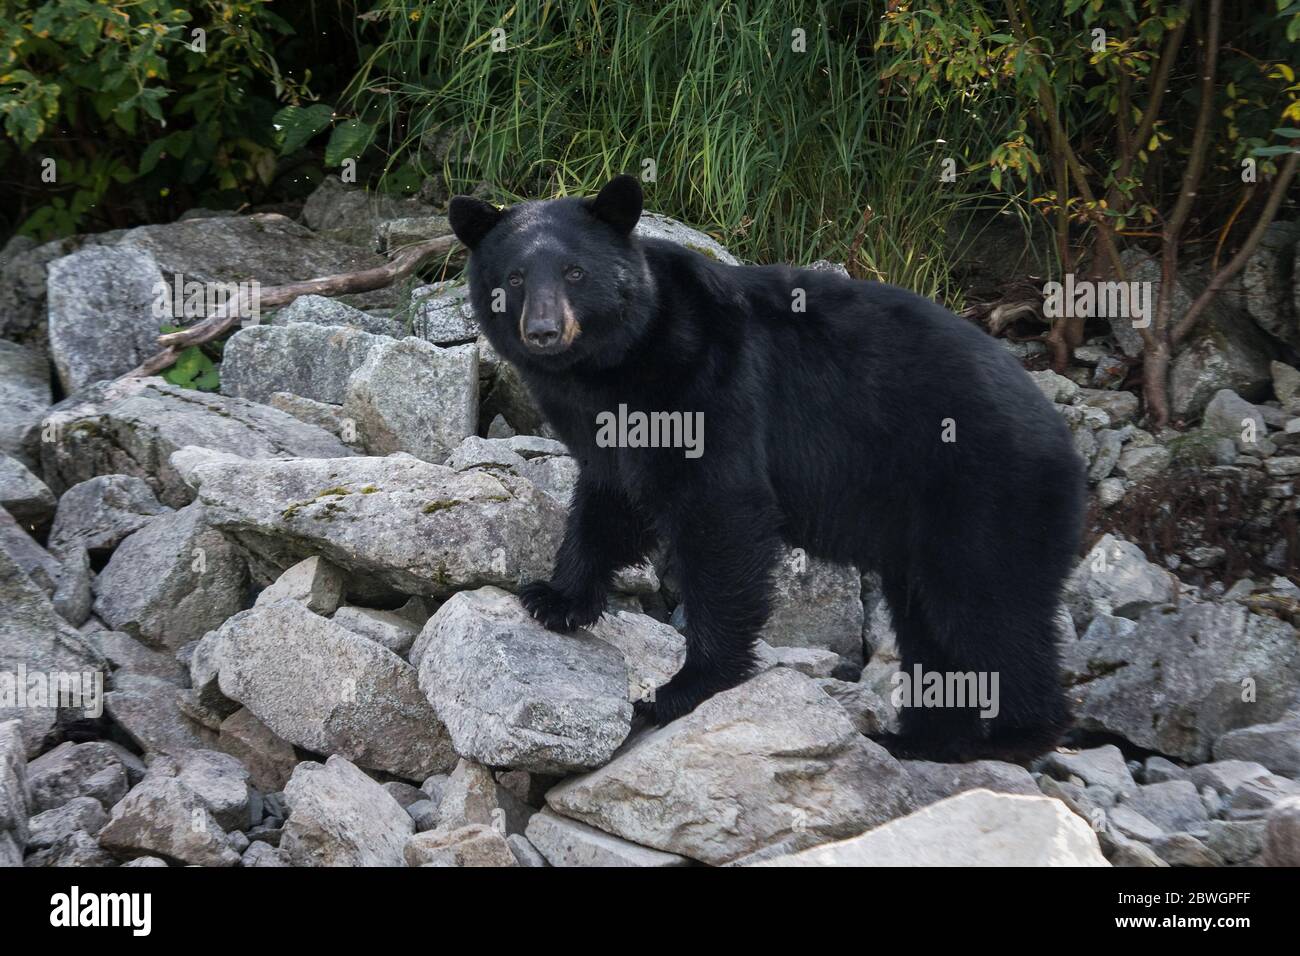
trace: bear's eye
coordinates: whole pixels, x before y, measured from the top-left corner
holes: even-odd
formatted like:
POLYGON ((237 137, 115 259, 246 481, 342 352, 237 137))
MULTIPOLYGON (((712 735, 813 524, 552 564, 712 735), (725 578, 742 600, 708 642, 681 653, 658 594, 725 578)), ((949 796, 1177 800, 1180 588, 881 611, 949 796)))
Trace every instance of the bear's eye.
POLYGON ((516 287, 520 286, 523 281, 522 275, 516 272, 509 275, 508 280, 509 285, 516 287))
POLYGON ((583 278, 584 274, 582 269, 578 267, 572 267, 567 270, 566 275, 566 280, 573 282, 579 281, 583 278))

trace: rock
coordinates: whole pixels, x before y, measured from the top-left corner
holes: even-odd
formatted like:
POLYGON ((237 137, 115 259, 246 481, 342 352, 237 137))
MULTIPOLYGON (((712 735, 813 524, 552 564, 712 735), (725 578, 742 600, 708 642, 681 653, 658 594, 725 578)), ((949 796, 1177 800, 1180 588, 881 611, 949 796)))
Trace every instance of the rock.
POLYGON ((177 506, 189 503, 193 494, 169 462, 174 451, 192 445, 218 452, 234 453, 253 459, 290 455, 330 458, 346 457, 353 453, 334 436, 265 405, 171 386, 157 378, 128 380, 97 385, 56 405, 42 425, 56 439, 40 444, 44 476, 56 492, 101 474, 130 474, 146 480, 165 504, 177 506))
POLYGON ((173 654, 152 649, 125 632, 109 631, 97 631, 84 636, 85 640, 102 654, 115 671, 122 671, 130 674, 159 678, 178 687, 186 687, 189 682, 189 672, 178 662, 173 654))
POLYGON ((413 244, 450 235, 452 232, 448 217, 440 215, 426 214, 417 216, 387 219, 379 223, 375 232, 376 243, 379 250, 391 254, 413 244))
POLYGON ((420 799, 410 804, 405 808, 415 823, 417 832, 424 832, 437 828, 439 819, 439 809, 430 799, 420 799))
POLYGON ((30 868, 43 867, 115 867, 118 861, 100 846, 96 837, 82 830, 74 830, 64 835, 49 847, 35 851, 28 856, 23 865, 30 868))
POLYGON ((906 773, 884 749, 859 735, 843 711, 811 679, 786 668, 775 668, 705 701, 690 714, 630 742, 612 762, 591 773, 562 782, 547 794, 547 803, 554 811, 633 842, 716 865, 761 851, 789 850, 856 833, 911 810, 906 773))
POLYGON ((606 762, 627 735, 632 717, 627 670, 622 655, 613 647, 589 634, 561 634, 546 630, 529 616, 514 597, 494 587, 456 593, 429 620, 411 656, 419 670, 419 684, 447 729, 458 753, 492 766, 520 768, 541 773, 565 773, 594 767, 606 762))
POLYGON ((442 348, 415 338, 387 341, 375 346, 348 381, 343 402, 345 414, 356 420, 359 437, 369 453, 381 456, 402 450, 430 462, 443 462, 465 437, 475 433, 478 417, 478 357, 475 345, 442 348))
POLYGON ((247 768, 251 783, 261 791, 272 792, 283 790, 298 762, 293 747, 273 732, 248 709, 241 707, 221 722, 217 745, 221 750, 237 758, 247 768))
POLYGON ((1276 805, 1290 796, 1300 794, 1300 783, 1274 774, 1268 777, 1248 782, 1239 787, 1232 795, 1226 813, 1227 818, 1235 820, 1250 820, 1262 818, 1276 805))
POLYGON ((120 865, 123 867, 167 867, 168 863, 159 857, 151 856, 141 856, 120 865))
POLYGON ((521 474, 563 507, 567 508, 570 502, 581 470, 573 457, 556 455, 533 458, 526 461, 520 470, 521 474))
POLYGON ((1120 804, 1141 815, 1167 833, 1189 830, 1204 824, 1208 817, 1196 786, 1185 779, 1161 783, 1141 785, 1119 795, 1120 804))
MULTIPOLYGON (((1062 673, 1074 702, 1075 719, 1080 728, 1117 733, 1136 745, 1195 762, 1208 760, 1212 743, 1228 731, 1281 717, 1300 689, 1300 648, 1289 625, 1274 618, 1253 614, 1239 604, 1195 604, 1176 609, 1158 608, 1147 611, 1137 620, 1138 627, 1123 641, 1110 640, 1092 628, 1080 640, 1062 646, 1062 673), (1248 702, 1242 686, 1251 681, 1255 696, 1248 702)), ((1219 756, 1253 759, 1244 753, 1224 753, 1219 756)))
POLYGON ((177 754, 190 749, 207 749, 215 745, 215 733, 198 723, 181 709, 180 696, 182 692, 173 684, 160 678, 120 673, 114 676, 112 691, 105 695, 105 710, 139 748, 147 753, 177 754))
POLYGON ((1294 347, 1300 345, 1300 319, 1292 293, 1294 282, 1293 265, 1300 233, 1300 222, 1274 221, 1267 226, 1259 244, 1248 259, 1241 276, 1243 307, 1257 325, 1267 333, 1294 347))
POLYGON ((240 867, 289 867, 293 866, 284 850, 261 841, 252 841, 240 860, 240 867))
POLYGON ((504 836, 492 827, 479 824, 473 824, 455 829, 439 828, 417 834, 406 843, 405 860, 408 866, 477 867, 512 867, 518 864, 504 836))
POLYGON ((1106 533, 1093 547, 1088 554, 1077 566, 1064 588, 1063 601, 1078 629, 1086 628, 1095 615, 1104 614, 1122 617, 1133 617, 1150 607, 1177 601, 1177 581, 1171 574, 1148 561, 1136 545, 1106 533))
POLYGON ((1164 832, 1160 826, 1150 820, 1131 806, 1122 805, 1109 808, 1106 812, 1106 820, 1108 828, 1127 838, 1149 843, 1161 837, 1164 832))
POLYGON ((1264 857, 1270 866, 1300 866, 1300 797, 1292 797, 1278 803, 1270 812, 1267 819, 1264 841, 1264 857))
POLYGON ((1108 853, 1107 858, 1113 867, 1169 868, 1169 864, 1162 859, 1146 844, 1120 837, 1111 838, 1112 848, 1108 853))
POLYGON ((60 807, 39 813, 31 817, 29 824, 28 850, 43 849, 53 846, 79 829, 93 836, 103 828, 109 818, 102 804, 92 797, 75 797, 60 807))
POLYGON ((771 615, 759 636, 771 645, 819 648, 829 650, 854 663, 864 664, 862 641, 864 617, 859 573, 851 567, 831 564, 808 556, 799 548, 788 552, 775 571, 771 615))
POLYGON ((446 282, 413 289, 412 294, 414 313, 412 325, 412 334, 437 345, 448 345, 474 341, 481 332, 468 299, 468 286, 461 282, 446 282))
POLYGON ((337 610, 342 598, 344 587, 343 573, 336 567, 318 556, 313 556, 297 563, 282 573, 277 580, 259 594, 254 606, 261 607, 285 599, 297 601, 316 614, 328 616, 337 610))
POLYGON ((220 628, 219 688, 228 697, 244 705, 282 739, 315 752, 339 754, 366 767, 417 780, 451 767, 455 760, 447 733, 417 687, 415 670, 401 658, 372 641, 362 638, 292 601, 282 601, 235 615, 220 628))
POLYGON ((285 789, 285 796, 290 808, 281 840, 281 847, 293 866, 403 866, 403 846, 414 832, 414 823, 406 812, 383 788, 342 757, 333 754, 322 764, 305 762, 298 765, 285 789))
POLYGON ((272 321, 277 325, 288 325, 296 323, 307 323, 328 327, 350 327, 372 334, 393 337, 402 337, 407 333, 400 322, 354 308, 337 299, 316 295, 303 295, 275 313, 272 321))
POLYGON ((1180 832, 1159 836, 1151 842, 1151 847, 1157 855, 1171 866, 1184 867, 1218 867, 1224 864, 1222 858, 1212 851, 1200 840, 1190 833, 1180 832))
POLYGON ((1261 820, 1240 821, 1218 820, 1210 820, 1206 825, 1207 829, 1205 844, 1210 851, 1217 854, 1226 863, 1230 865, 1248 864, 1260 857, 1266 837, 1266 823, 1261 820))
POLYGON ((0 549, 46 594, 52 596, 56 591, 64 570, 59 561, 37 543, 27 531, 5 510, 0 507, 0 549))
POLYGON ((57 613, 72 625, 79 627, 85 623, 90 616, 93 601, 92 584, 92 571, 89 553, 84 548, 76 547, 63 554, 62 571, 55 591, 50 600, 57 613))
POLYGON ((245 558, 225 535, 207 526, 203 505, 194 502, 175 512, 158 515, 121 543, 99 576, 94 613, 112 629, 125 631, 152 645, 176 649, 216 627, 244 606, 247 581, 245 558))
POLYGON ((1300 713, 1291 711, 1275 722, 1253 724, 1229 731, 1214 742, 1213 751, 1216 760, 1240 760, 1257 762, 1275 773, 1290 777, 1300 777, 1300 713))
POLYGON ((1055 404, 1070 404, 1077 395, 1081 389, 1077 384, 1069 379, 1050 370, 1043 370, 1028 373, 1047 399, 1055 404))
POLYGON ((813 678, 829 678, 842 662, 841 658, 833 652, 818 648, 796 647, 773 647, 761 639, 755 642, 754 650, 758 667, 765 669, 780 666, 788 667, 813 678))
POLYGON ((110 820, 99 833, 99 843, 105 850, 129 856, 144 854, 156 855, 188 865, 225 867, 237 865, 240 857, 230 846, 220 825, 197 794, 177 778, 158 774, 150 774, 113 807, 110 820))
POLYGON ((344 415, 341 405, 320 402, 299 396, 289 392, 277 391, 272 394, 269 400, 269 405, 307 424, 320 428, 341 439, 350 447, 356 446, 356 432, 355 423, 344 415))
POLYGON ((1092 830, 1059 801, 1039 796, 997 794, 984 790, 973 790, 934 804, 854 838, 809 849, 764 863, 769 866, 1108 866, 1092 830))
POLYGON ((511 834, 507 836, 507 843, 518 865, 522 867, 543 868, 549 865, 546 860, 534 846, 523 836, 519 834, 511 834))
POLYGON ((1131 481, 1141 481, 1155 476, 1166 470, 1172 459, 1172 454, 1166 447, 1159 445, 1136 447, 1131 446, 1122 451, 1114 467, 1114 471, 1119 475, 1131 481))
POLYGON ((40 422, 53 401, 51 393, 47 362, 42 354, 9 341, 0 340, 0 451, 31 467, 39 457, 40 422))
POLYGON ((727 249, 707 235, 667 216, 647 211, 643 212, 633 234, 642 239, 657 239, 672 242, 702 254, 711 259, 730 265, 741 264, 727 249))
POLYGON ((255 325, 240 330, 226 342, 221 368, 221 394, 268 404, 274 393, 284 391, 320 402, 342 405, 346 394, 349 376, 365 362, 369 353, 381 343, 392 340, 353 328, 300 323, 255 325))
POLYGON ((337 177, 327 176, 303 204, 302 221, 313 230, 338 241, 369 249, 373 248, 377 229, 387 219, 415 216, 430 216, 432 208, 412 198, 398 198, 341 183, 337 177))
POLYGON ((1279 402, 1286 405, 1292 402, 1300 395, 1300 370, 1280 362, 1275 361, 1270 364, 1270 370, 1274 393, 1279 402))
POLYGON ((236 757, 214 750, 193 750, 179 753, 173 758, 161 757, 154 760, 148 769, 151 774, 159 773, 176 777, 198 796, 224 830, 245 830, 257 822, 250 817, 251 797, 249 772, 236 757))
POLYGON ((100 475, 72 486, 60 497, 49 539, 51 549, 58 552, 81 546, 96 555, 111 552, 124 539, 147 524, 151 518, 171 510, 160 504, 149 484, 140 478, 127 475, 100 475))
POLYGON ((418 802, 433 803, 429 800, 424 792, 417 787, 402 781, 390 781, 383 784, 384 789, 405 809, 409 812, 412 805, 418 802))
POLYGON ((1133 421, 1139 409, 1139 399, 1133 392, 1098 389, 1080 388, 1077 394, 1082 403, 1105 412, 1112 427, 1118 427, 1133 421))
POLYGON ((233 535, 246 549, 283 568, 310 554, 319 554, 347 571, 370 577, 400 593, 441 597, 466 588, 495 584, 509 587, 547 573, 563 529, 564 510, 521 478, 475 471, 461 473, 405 456, 383 458, 241 461, 216 457, 195 466, 190 473, 212 524, 233 535), (259 489, 256 497, 248 494, 250 486, 259 489))
POLYGON ((860 734, 874 736, 896 729, 897 711, 887 696, 881 694, 870 684, 848 682, 832 678, 817 679, 818 686, 843 708, 860 734))
POLYGON ((52 518, 57 503, 51 490, 20 461, 0 450, 0 505, 20 523, 32 528, 44 527, 52 518))
POLYGON ((1117 793, 1132 791, 1137 785, 1120 749, 1111 743, 1100 747, 1072 752, 1057 750, 1046 755, 1044 759, 1044 769, 1061 779, 1076 777, 1082 780, 1085 785, 1098 785, 1117 793))
MULTIPOLYGON (((76 629, 58 615, 46 595, 0 546, 0 606, 5 610, 0 616, 0 683, 10 680, 9 693, 13 692, 21 674, 34 675, 80 675, 82 692, 94 695, 96 675, 104 672, 108 665, 76 629)), ((99 701, 83 698, 81 707, 53 707, 36 705, 34 698, 27 699, 31 706, 0 706, 0 722, 17 717, 22 723, 22 732, 27 753, 34 756, 59 719, 81 717, 84 709, 93 707, 99 701)), ((8 515, 0 511, 0 518, 8 515)))
POLYGON ((1250 761, 1234 760, 1222 760, 1191 767, 1186 773, 1186 778, 1199 790, 1209 787, 1219 794, 1230 795, 1244 783, 1268 777, 1269 770, 1261 764, 1250 761))
POLYGON ((16 720, 0 721, 0 866, 21 866, 24 850, 29 839, 29 816, 35 811, 26 758, 26 750, 21 723, 16 720))
POLYGON ((127 794, 129 787, 129 777, 118 752, 108 742, 77 743, 65 742, 31 761, 26 771, 31 791, 31 813, 40 813, 58 808, 77 798, 89 797, 105 807, 111 807, 127 794))
POLYGON ((992 760, 983 760, 960 764, 948 764, 915 760, 905 760, 901 762, 908 775, 914 803, 917 807, 925 806, 969 790, 985 790, 997 793, 1039 795, 1039 787, 1026 769, 1018 765, 992 760))
POLYGON ((568 819, 546 809, 530 818, 526 834, 527 839, 542 855, 550 865, 558 867, 662 867, 691 865, 685 857, 633 844, 576 821, 568 819))
POLYGON ((339 608, 333 615, 334 622, 352 632, 375 642, 400 656, 406 657, 420 631, 419 627, 397 612, 358 607, 345 606, 339 608))
POLYGON ((1237 442, 1245 442, 1244 435, 1251 429, 1257 437, 1256 442, 1261 441, 1266 437, 1267 427, 1263 416, 1254 406, 1229 389, 1222 389, 1216 393, 1204 409, 1203 430, 1210 435, 1229 438, 1237 442))
POLYGON ((147 250, 118 246, 98 246, 83 249, 49 263, 47 285, 50 354, 65 392, 72 393, 84 385, 121 376, 158 351, 157 339, 163 324, 170 321, 169 312, 158 312, 159 292, 167 288, 157 262, 147 250))

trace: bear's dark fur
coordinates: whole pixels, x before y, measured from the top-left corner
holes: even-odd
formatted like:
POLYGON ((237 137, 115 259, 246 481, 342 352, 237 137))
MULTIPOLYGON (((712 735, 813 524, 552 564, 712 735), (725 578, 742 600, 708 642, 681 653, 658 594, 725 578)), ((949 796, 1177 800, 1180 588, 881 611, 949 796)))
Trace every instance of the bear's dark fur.
POLYGON ((552 578, 526 585, 520 598, 534 617, 553 630, 583 627, 601 616, 613 573, 663 543, 678 577, 686 618, 686 664, 638 710, 660 724, 686 713, 709 696, 743 681, 754 662, 752 644, 770 612, 770 577, 784 541, 818 558, 880 571, 906 671, 998 673, 998 715, 982 719, 974 708, 905 708, 895 751, 941 759, 1022 758, 1053 747, 1068 718, 1058 674, 1055 617, 1061 585, 1077 557, 1083 510, 1083 468, 1064 423, 1030 378, 994 340, 933 302, 899 288, 825 272, 779 266, 729 266, 671 242, 634 237, 643 199, 636 179, 620 175, 592 199, 564 198, 501 209, 461 196, 449 208, 453 230, 472 252, 468 270, 472 305, 492 347, 516 367, 581 469, 552 578), (597 417, 622 405, 630 411, 703 413, 704 453, 690 458, 681 448, 599 447, 597 417))

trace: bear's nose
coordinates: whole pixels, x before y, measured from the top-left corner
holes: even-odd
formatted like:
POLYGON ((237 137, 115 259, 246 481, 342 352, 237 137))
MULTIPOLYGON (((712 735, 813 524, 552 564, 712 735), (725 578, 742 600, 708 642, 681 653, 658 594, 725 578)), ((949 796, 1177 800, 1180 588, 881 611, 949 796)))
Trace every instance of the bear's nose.
POLYGON ((526 343, 538 349, 548 349, 554 346, 559 340, 561 336, 561 331, 558 323, 551 319, 528 320, 525 330, 525 336, 526 343))

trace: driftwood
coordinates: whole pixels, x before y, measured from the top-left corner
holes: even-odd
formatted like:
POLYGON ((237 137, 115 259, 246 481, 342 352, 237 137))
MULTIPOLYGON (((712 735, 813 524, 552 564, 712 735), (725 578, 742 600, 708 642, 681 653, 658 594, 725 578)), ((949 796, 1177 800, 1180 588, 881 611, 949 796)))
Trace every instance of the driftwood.
MULTIPOLYGON (((260 290, 259 301, 262 307, 274 308, 286 305, 303 295, 335 296, 383 288, 408 275, 431 257, 448 253, 459 243, 455 236, 445 236, 412 245, 400 251, 388 263, 358 272, 332 275, 279 286, 266 287, 260 290)), ((175 363, 183 349, 215 339, 239 324, 242 318, 238 309, 230 309, 229 313, 208 318, 187 329, 159 336, 158 344, 164 348, 123 377, 132 378, 154 375, 175 363)))

